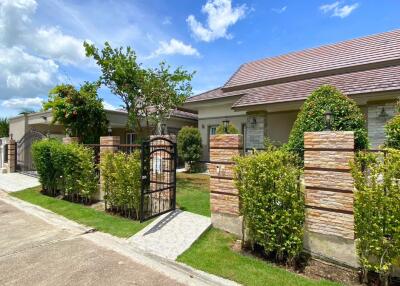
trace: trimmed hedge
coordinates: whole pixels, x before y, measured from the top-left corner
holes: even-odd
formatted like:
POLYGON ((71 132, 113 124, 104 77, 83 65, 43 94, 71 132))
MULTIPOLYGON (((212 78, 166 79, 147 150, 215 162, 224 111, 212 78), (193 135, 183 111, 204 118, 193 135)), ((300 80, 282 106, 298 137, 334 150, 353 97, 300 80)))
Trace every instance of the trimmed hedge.
POLYGON ((400 255, 400 150, 388 149, 385 156, 382 154, 359 152, 351 166, 351 170, 355 183, 356 188, 354 205, 356 242, 359 259, 364 271, 364 282, 366 282, 368 270, 378 273, 383 284, 388 281, 388 277, 396 260, 399 261, 400 255))
POLYGON ((241 203, 241 211, 244 217, 245 226, 248 231, 250 242, 257 245, 262 246, 267 255, 275 255, 276 260, 281 262, 284 261, 291 263, 299 255, 302 250, 303 240, 303 225, 305 217, 305 212, 304 195, 300 188, 299 179, 301 172, 296 163, 298 157, 287 150, 271 148, 264 152, 258 152, 250 156, 235 158, 237 164, 235 168, 235 183, 239 191, 241 203))
POLYGON ((400 149, 400 101, 398 104, 398 110, 399 114, 398 114, 393 118, 387 122, 385 126, 386 140, 385 145, 390 148, 400 149))
POLYGON ((105 193, 104 199, 106 203, 106 209, 110 211, 119 213, 127 217, 137 219, 139 218, 141 187, 141 164, 139 151, 136 151, 131 154, 120 153, 122 152, 112 153, 109 152, 102 154, 101 167, 100 165, 103 183, 103 189, 105 193))
POLYGON ((303 105, 298 115, 290 134, 287 146, 287 148, 296 152, 303 158, 304 154, 304 132, 314 132, 326 130, 325 113, 328 109, 332 112, 334 119, 331 125, 331 130, 336 131, 355 131, 355 148, 358 150, 368 148, 368 139, 364 116, 355 101, 345 96, 333 86, 324 85, 312 92, 303 105))
POLYGON ((92 150, 81 145, 77 144, 63 144, 56 140, 49 140, 45 139, 34 143, 32 147, 32 152, 33 160, 41 182, 43 189, 47 194, 55 196, 60 194, 72 200, 81 200, 88 201, 98 189, 98 178, 95 173, 94 155, 92 150))
POLYGON ((182 158, 189 164, 190 170, 188 171, 192 171, 193 167, 193 163, 197 161, 201 158, 202 150, 201 134, 198 128, 186 126, 179 131, 177 139, 178 154, 182 158))

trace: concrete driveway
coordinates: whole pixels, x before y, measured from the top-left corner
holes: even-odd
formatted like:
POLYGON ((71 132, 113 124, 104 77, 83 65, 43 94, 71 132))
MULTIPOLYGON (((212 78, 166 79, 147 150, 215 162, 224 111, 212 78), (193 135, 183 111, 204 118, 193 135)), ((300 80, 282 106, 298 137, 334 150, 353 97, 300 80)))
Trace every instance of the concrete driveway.
POLYGON ((128 285, 180 285, 177 281, 138 263, 136 263, 127 257, 99 246, 84 238, 85 234, 75 231, 55 227, 36 217, 31 216, 12 206, 0 201, 0 285, 128 285))

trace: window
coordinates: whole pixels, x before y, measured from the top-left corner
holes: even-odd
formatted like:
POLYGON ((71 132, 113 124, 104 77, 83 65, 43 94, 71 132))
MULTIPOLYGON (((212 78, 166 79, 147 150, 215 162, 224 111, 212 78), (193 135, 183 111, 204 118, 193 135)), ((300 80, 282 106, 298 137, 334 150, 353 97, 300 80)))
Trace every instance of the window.
POLYGON ((126 133, 126 144, 134 144, 136 139, 136 134, 134 133, 126 133))
POLYGON ((209 135, 215 135, 216 133, 217 126, 210 126, 209 129, 209 135))

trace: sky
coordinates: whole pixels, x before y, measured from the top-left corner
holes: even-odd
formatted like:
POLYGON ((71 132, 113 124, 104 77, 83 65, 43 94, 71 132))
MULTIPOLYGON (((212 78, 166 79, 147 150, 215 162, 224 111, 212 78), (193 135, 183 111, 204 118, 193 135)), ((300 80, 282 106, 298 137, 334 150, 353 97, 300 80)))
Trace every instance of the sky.
MULTIPOLYGON (((136 51, 139 61, 146 67, 155 67, 162 59, 174 68, 180 66, 191 72, 196 71, 192 84, 194 95, 223 85, 242 63, 290 52, 400 28, 400 0, 309 0, 305 1, 291 0, 284 1, 252 0, 122 0, 81 0, 0 0, 0 117, 11 117, 26 109, 40 110, 43 101, 47 99, 48 91, 57 84, 66 83, 78 87, 85 81, 93 81, 98 79, 100 71, 92 59, 86 59, 82 43, 86 40, 101 48, 106 40, 114 47, 131 47, 136 51)), ((99 92, 107 109, 119 108, 122 102, 104 86, 99 92)))

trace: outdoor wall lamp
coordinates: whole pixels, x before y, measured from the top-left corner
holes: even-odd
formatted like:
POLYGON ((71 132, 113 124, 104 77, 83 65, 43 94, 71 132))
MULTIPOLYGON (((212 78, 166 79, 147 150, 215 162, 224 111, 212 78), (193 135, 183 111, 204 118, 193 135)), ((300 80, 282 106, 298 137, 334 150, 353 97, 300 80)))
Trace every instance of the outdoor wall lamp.
POLYGON ((167 124, 166 123, 162 123, 161 126, 161 135, 166 135, 167 133, 167 124))
POLYGON ((381 120, 386 120, 389 116, 390 115, 386 112, 384 107, 383 106, 378 116, 378 118, 383 119, 381 120))
POLYGON ((108 136, 111 136, 112 134, 112 128, 110 124, 108 127, 108 136))
POLYGON ((325 118, 326 129, 324 130, 329 131, 331 130, 332 122, 333 124, 333 118, 334 120, 332 112, 328 109, 324 114, 325 118))
POLYGON ((229 120, 224 120, 223 123, 223 129, 225 134, 229 133, 228 132, 229 120))
POLYGON ((255 128, 257 124, 257 120, 256 117, 253 117, 251 123, 250 123, 252 128, 255 128))

